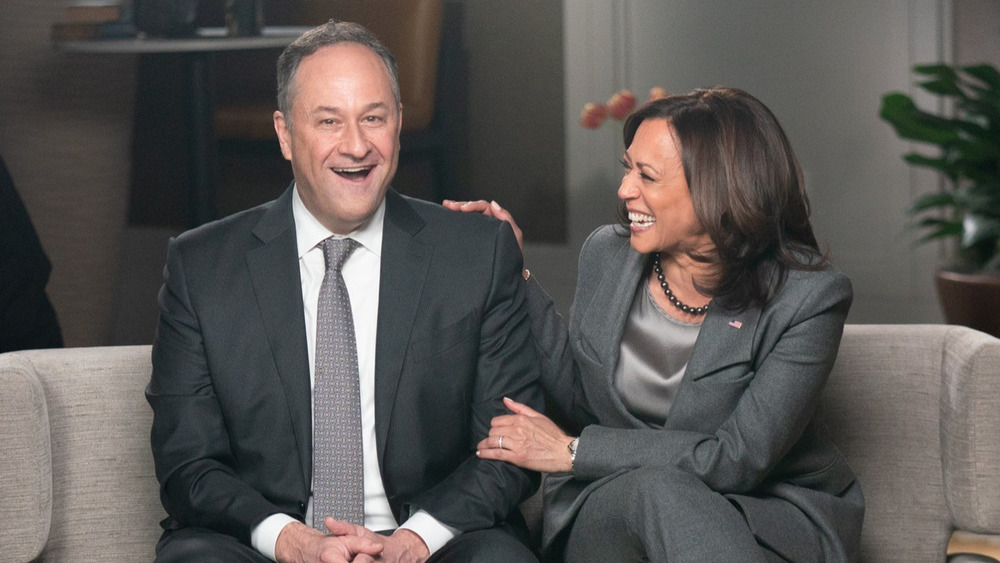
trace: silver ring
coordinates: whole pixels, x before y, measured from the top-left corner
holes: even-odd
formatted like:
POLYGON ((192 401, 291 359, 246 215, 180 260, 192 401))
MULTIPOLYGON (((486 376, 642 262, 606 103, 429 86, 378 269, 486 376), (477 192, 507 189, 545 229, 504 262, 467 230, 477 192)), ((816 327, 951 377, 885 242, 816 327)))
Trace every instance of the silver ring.
POLYGON ((504 449, 502 444, 504 436, 500 436, 498 440, 498 445, 499 449, 504 449))

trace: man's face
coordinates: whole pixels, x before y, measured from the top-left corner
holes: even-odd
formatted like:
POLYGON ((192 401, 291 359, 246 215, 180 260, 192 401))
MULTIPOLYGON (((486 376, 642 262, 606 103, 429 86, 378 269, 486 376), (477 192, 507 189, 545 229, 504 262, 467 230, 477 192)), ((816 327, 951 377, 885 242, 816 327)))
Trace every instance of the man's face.
POLYGON ((320 49, 302 60, 293 78, 290 117, 275 111, 274 122, 283 155, 291 164, 300 196, 308 210, 331 231, 338 234, 346 234, 365 224, 381 204, 397 168, 401 125, 401 111, 393 95, 389 73, 382 61, 373 51, 357 43, 340 43, 320 49))

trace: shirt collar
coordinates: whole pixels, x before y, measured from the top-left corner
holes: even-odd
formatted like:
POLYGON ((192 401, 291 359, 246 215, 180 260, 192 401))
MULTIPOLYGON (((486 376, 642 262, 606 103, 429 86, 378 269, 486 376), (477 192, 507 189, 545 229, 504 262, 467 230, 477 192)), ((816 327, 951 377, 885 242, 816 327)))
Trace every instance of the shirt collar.
POLYGON ((384 198, 369 221, 361 227, 349 233, 346 237, 332 233, 315 218, 302 202, 296 186, 293 190, 292 212, 295 225, 298 255, 300 259, 321 242, 331 236, 339 238, 352 238, 377 257, 380 257, 385 209, 386 203, 384 198))

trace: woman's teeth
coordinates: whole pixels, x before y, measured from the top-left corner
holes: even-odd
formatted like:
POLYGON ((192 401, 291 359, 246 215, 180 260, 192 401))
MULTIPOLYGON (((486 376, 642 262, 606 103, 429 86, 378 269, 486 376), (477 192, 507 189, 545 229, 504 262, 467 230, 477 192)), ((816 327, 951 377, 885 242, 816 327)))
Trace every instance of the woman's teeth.
POLYGON ((655 218, 649 215, 631 211, 628 213, 628 217, 633 226, 642 227, 647 227, 655 222, 655 218))

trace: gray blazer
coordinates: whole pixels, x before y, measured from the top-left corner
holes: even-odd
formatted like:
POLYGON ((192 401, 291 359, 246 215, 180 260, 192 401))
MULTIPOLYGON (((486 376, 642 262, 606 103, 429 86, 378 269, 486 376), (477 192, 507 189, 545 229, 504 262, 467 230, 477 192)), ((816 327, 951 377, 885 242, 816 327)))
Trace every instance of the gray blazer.
POLYGON ((544 546, 549 548, 562 530, 566 529, 591 491, 630 469, 654 465, 669 466, 692 474, 742 507, 753 534, 793 560, 856 561, 863 513, 863 500, 855 476, 834 444, 824 436, 815 419, 819 396, 833 365, 852 298, 851 281, 835 269, 790 272, 781 292, 765 307, 732 312, 714 303, 706 316, 676 398, 662 429, 653 429, 629 413, 613 387, 623 328, 635 292, 649 261, 630 247, 628 233, 612 225, 597 229, 584 244, 580 257, 578 282, 568 329, 539 285, 530 283, 528 299, 533 336, 543 360, 543 382, 558 417, 580 430, 580 443, 573 474, 550 475, 546 480, 544 546), (822 545, 795 545, 796 531, 804 526, 817 527, 822 545))

